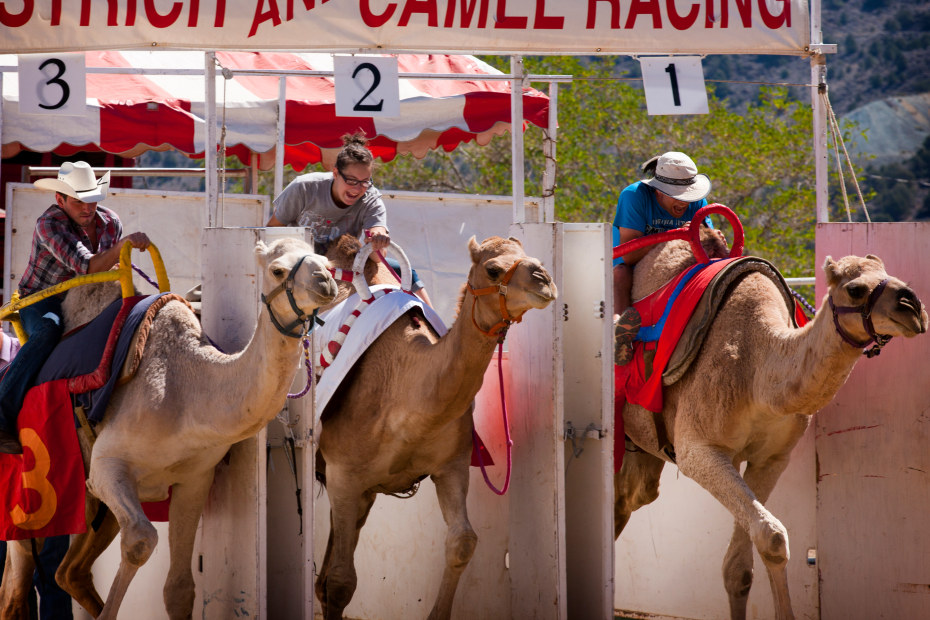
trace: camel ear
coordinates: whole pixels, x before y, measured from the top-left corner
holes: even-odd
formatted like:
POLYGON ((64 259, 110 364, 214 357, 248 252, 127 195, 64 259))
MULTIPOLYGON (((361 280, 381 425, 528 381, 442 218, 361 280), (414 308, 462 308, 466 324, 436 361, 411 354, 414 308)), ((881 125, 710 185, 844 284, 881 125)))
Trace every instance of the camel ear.
POLYGON ((517 243, 522 249, 522 242, 518 239, 510 235, 509 240, 514 242, 517 243))
POLYGON ((259 240, 256 245, 255 252, 256 256, 260 258, 264 258, 268 253, 269 248, 263 241, 259 240))
POLYGON ((474 263, 477 263, 479 259, 480 246, 477 241, 475 236, 473 234, 468 242, 468 248, 470 252, 471 258, 474 263))
POLYGON ((834 287, 839 281, 841 276, 838 271, 837 264, 832 258, 832 256, 827 256, 824 263, 823 268, 827 277, 827 281, 828 287, 834 287))
POLYGON ((879 263, 879 264, 884 270, 884 265, 882 260, 877 256, 872 254, 869 254, 864 258, 868 259, 873 260, 879 263))

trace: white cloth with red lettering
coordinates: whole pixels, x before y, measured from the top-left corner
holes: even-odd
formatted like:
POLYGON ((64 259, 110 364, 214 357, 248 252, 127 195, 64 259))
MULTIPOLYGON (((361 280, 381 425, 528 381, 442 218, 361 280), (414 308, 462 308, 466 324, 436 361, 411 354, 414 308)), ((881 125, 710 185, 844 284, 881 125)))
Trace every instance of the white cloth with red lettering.
POLYGON ((383 294, 370 304, 362 304, 358 295, 354 294, 319 317, 326 323, 313 329, 314 370, 318 378, 315 394, 315 423, 318 423, 324 409, 345 376, 368 347, 395 321, 414 307, 420 307, 431 326, 442 338, 448 330, 439 315, 419 298, 391 285, 371 286, 372 293, 386 289, 394 289, 389 293, 383 294), (363 309, 350 328, 341 347, 330 365, 323 369, 320 363, 320 354, 334 338, 341 327, 360 303, 363 309))

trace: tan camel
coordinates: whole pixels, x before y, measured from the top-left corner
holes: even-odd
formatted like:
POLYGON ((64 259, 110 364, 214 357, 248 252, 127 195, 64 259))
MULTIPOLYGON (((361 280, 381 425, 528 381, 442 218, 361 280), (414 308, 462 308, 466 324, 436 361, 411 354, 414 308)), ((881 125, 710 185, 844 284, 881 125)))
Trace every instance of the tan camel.
MULTIPOLYGON (((379 337, 357 363, 323 411, 317 470, 323 475, 331 506, 331 528, 324 560, 315 586, 326 620, 341 618, 356 589, 357 576, 353 558, 359 535, 378 493, 404 493, 428 475, 433 481, 448 530, 445 547, 446 560, 439 592, 429 618, 449 618, 457 584, 475 549, 477 537, 468 520, 466 508, 473 424, 472 404, 493 354, 502 320, 502 302, 508 315, 518 321, 527 310, 546 307, 558 295, 551 277, 537 259, 527 256, 518 240, 493 237, 480 244, 472 237, 467 244, 473 261, 459 306, 459 316, 445 337, 439 339, 419 314, 407 313, 379 337), (474 292, 490 287, 493 293, 475 297, 474 292)), ((348 259, 338 267, 352 264, 348 259)))
MULTIPOLYGON (((86 513, 89 525, 101 500, 110 508, 100 529, 75 536, 55 580, 91 614, 99 618, 116 618, 122 600, 137 569, 148 560, 157 542, 157 532, 144 514, 139 502, 164 500, 172 490, 169 518, 170 569, 164 588, 165 607, 171 619, 190 618, 195 597, 191 561, 195 533, 217 464, 233 444, 257 433, 282 409, 300 358, 300 339, 277 329, 273 321, 286 326, 297 316, 287 295, 275 293, 290 278, 294 303, 306 314, 333 300, 337 286, 328 270, 326 260, 301 240, 284 238, 269 245, 259 242, 256 248, 264 295, 269 305, 263 305, 253 337, 242 352, 225 355, 209 344, 193 311, 180 301, 169 302, 156 316, 136 378, 115 390, 103 421, 97 427, 98 434, 90 459, 86 513), (121 562, 105 606, 92 583, 91 566, 117 533, 121 532, 121 562)), ((17 617, 25 611, 22 600, 32 580, 32 560, 27 543, 11 545, 3 587, 3 618, 17 617)))
MULTIPOLYGON (((735 528, 722 566, 732 619, 745 619, 753 572, 752 545, 756 547, 768 572, 778 620, 793 618, 787 582, 788 536, 785 527, 763 506, 789 461, 790 454, 813 416, 833 398, 875 335, 912 337, 927 331, 928 315, 916 294, 897 278, 888 276, 880 259, 872 254, 864 258, 849 256, 836 261, 828 256, 824 265, 829 290, 813 320, 801 329, 793 327, 785 299, 771 279, 756 272, 745 276, 732 289, 714 320, 699 355, 678 382, 664 388, 664 410, 657 416, 664 424, 679 470, 705 488, 734 515, 735 528), (872 329, 864 321, 859 311, 870 304, 872 329), (837 329, 831 307, 839 309, 837 329), (742 477, 738 469, 745 461, 746 467, 742 477), (856 307, 855 313, 840 310, 856 307)), ((621 470, 615 477, 615 524, 618 537, 633 511, 657 499, 660 474, 666 461, 673 462, 668 451, 661 449, 653 413, 628 403, 624 411, 625 432, 639 450, 626 452, 621 470)), ((677 255, 681 264, 694 261, 683 242, 671 242, 664 248, 656 248, 638 265, 634 277, 634 297, 638 298, 663 284, 677 255)))

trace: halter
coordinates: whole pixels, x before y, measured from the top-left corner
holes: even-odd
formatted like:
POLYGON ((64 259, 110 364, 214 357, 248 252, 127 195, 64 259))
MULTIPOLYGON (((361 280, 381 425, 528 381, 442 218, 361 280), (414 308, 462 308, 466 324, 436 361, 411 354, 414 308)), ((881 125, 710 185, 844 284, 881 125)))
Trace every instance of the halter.
POLYGON ((836 307, 831 294, 828 298, 833 315, 834 324, 838 334, 848 344, 856 348, 862 349, 875 341, 875 346, 863 353, 869 358, 879 355, 882 347, 889 342, 892 336, 877 334, 872 321, 871 316, 875 304, 884 290, 889 280, 886 278, 880 282, 870 294, 866 302, 858 306, 852 307, 836 307), (861 315, 864 329, 870 338, 863 342, 857 341, 842 328, 839 322, 839 314, 857 313, 861 315))
POLYGON ((261 294, 262 302, 266 305, 271 320, 276 329, 283 335, 294 338, 300 338, 311 331, 318 312, 316 308, 309 315, 298 306, 293 296, 294 278, 303 261, 310 255, 304 255, 297 262, 290 271, 286 279, 267 295, 261 294), (282 292, 285 292, 291 307, 297 318, 283 327, 277 319, 271 306, 271 301, 282 292), (298 332, 292 331, 298 327, 298 332))
POLYGON ((502 343, 511 324, 521 322, 522 317, 512 317, 506 307, 507 286, 514 274, 517 267, 523 259, 518 259, 507 271, 499 284, 479 289, 475 289, 468 280, 466 284, 467 289, 473 295, 472 318, 473 323, 477 330, 486 336, 497 337, 499 343, 502 343), (497 292, 500 296, 499 299, 502 319, 497 323, 487 330, 483 330, 477 323, 475 316, 477 297, 497 292))

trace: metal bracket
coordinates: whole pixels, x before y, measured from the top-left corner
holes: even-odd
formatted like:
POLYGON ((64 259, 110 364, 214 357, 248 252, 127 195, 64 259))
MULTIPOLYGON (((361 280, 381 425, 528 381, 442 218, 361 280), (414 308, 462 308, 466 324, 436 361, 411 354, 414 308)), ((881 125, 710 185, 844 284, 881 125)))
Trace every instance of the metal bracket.
POLYGON ((807 51, 813 54, 837 54, 837 44, 827 44, 821 43, 819 44, 811 44, 807 47, 807 51))
POLYGON ((572 442, 572 455, 575 459, 583 452, 584 448, 576 442, 579 439, 601 439, 606 436, 606 432, 594 423, 589 423, 585 429, 579 432, 574 426, 571 421, 566 421, 564 427, 563 440, 572 442))

